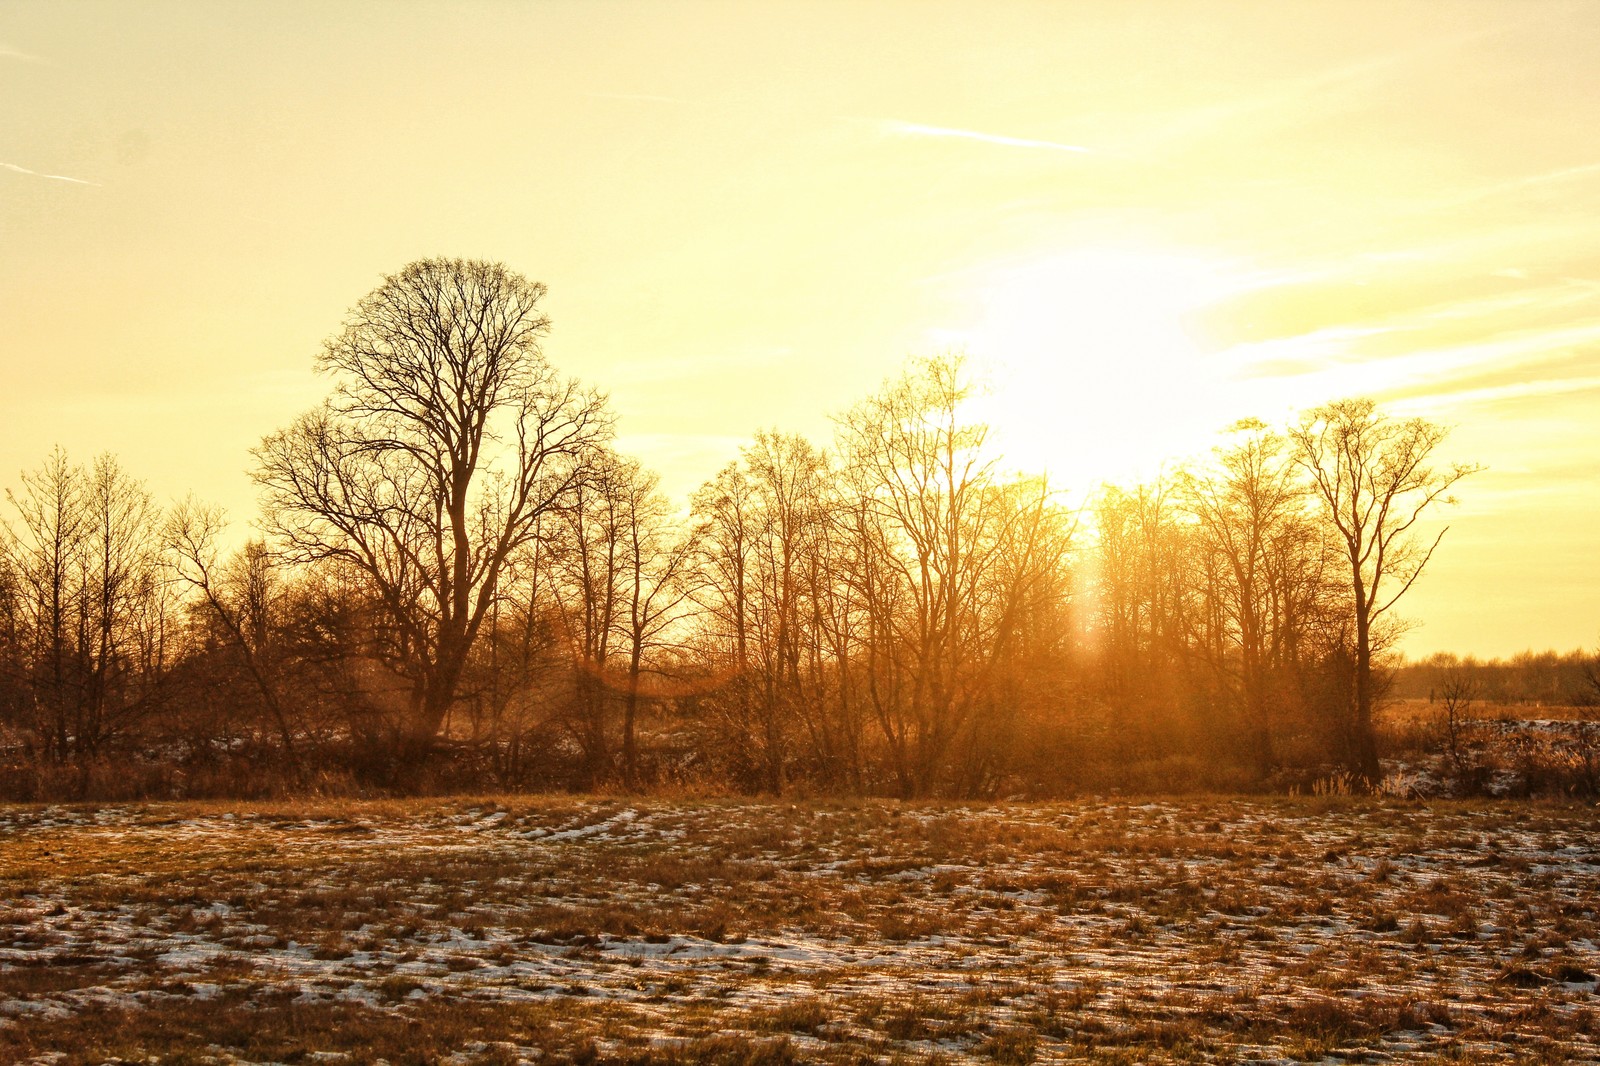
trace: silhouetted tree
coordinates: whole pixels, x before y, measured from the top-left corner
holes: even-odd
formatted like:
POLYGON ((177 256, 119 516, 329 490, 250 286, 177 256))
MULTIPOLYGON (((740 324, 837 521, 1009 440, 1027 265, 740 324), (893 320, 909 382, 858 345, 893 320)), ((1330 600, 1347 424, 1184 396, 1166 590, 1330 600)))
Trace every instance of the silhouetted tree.
POLYGON ((753 670, 766 764, 766 788, 776 795, 783 790, 790 734, 804 726, 819 762, 827 760, 832 743, 830 723, 819 692, 809 683, 813 676, 808 663, 802 677, 803 647, 807 644, 812 592, 806 560, 813 553, 823 516, 821 494, 826 461, 822 453, 802 436, 762 431, 744 451, 744 462, 753 493, 755 523, 752 543, 755 580, 746 619, 752 628, 753 670))
POLYGON ((840 422, 840 443, 849 489, 860 503, 852 525, 861 540, 853 580, 866 610, 867 695, 886 742, 892 775, 903 797, 928 796, 950 778, 952 749, 970 730, 982 730, 987 685, 1003 658, 1019 619, 1006 584, 1008 554, 1016 549, 1017 525, 1029 521, 1036 505, 1030 493, 1009 492, 998 472, 998 458, 986 448, 987 426, 969 420, 967 406, 973 388, 959 355, 921 361, 848 413, 840 422))
POLYGON ((1472 767, 1466 741, 1470 723, 1468 718, 1472 704, 1480 697, 1478 682, 1467 672, 1457 669, 1447 674, 1439 688, 1439 698, 1442 705, 1441 724, 1448 756, 1458 784, 1466 782, 1472 767))
POLYGON ((1212 639, 1199 644, 1200 653, 1238 691, 1256 772, 1264 780, 1275 764, 1273 678, 1292 656, 1287 646, 1299 636, 1290 631, 1299 620, 1293 606, 1293 589, 1285 588, 1281 579, 1293 571, 1273 564, 1284 552, 1296 552, 1304 541, 1306 487, 1300 482, 1285 440, 1258 421, 1250 420, 1234 426, 1234 444, 1217 450, 1214 468, 1204 473, 1191 471, 1183 477, 1184 506, 1193 517, 1209 580, 1204 597, 1212 639))
POLYGON ((1378 783, 1380 771, 1372 716, 1376 699, 1373 660, 1397 632, 1390 612, 1422 573, 1445 532, 1441 530, 1430 542, 1417 539, 1414 530, 1425 512, 1436 503, 1453 502, 1448 490, 1479 467, 1457 464, 1437 470, 1428 463, 1447 431, 1423 419, 1396 420, 1381 412, 1370 399, 1340 401, 1309 412, 1290 432, 1298 461, 1309 476, 1325 522, 1334 531, 1347 563, 1351 594, 1353 642, 1352 768, 1368 786, 1378 783))
POLYGON ((540 533, 540 517, 567 502, 587 475, 591 453, 611 429, 601 396, 555 374, 539 348, 549 322, 538 305, 546 289, 494 263, 434 258, 413 263, 391 276, 356 306, 341 332, 327 342, 317 365, 339 383, 327 403, 265 439, 256 452, 268 527, 292 559, 342 561, 369 580, 392 629, 382 657, 411 687, 396 769, 411 780, 420 772, 456 695, 473 645, 492 607, 508 560, 540 533))
POLYGON ((1586 702, 1600 705, 1600 652, 1596 652, 1593 656, 1589 657, 1583 665, 1584 680, 1587 682, 1588 690, 1585 694, 1586 702))
POLYGON ((691 497, 691 510, 695 547, 695 597, 699 608, 696 651, 704 674, 714 681, 704 699, 696 700, 696 707, 714 722, 712 729, 726 755, 742 764, 769 766, 782 754, 773 750, 771 731, 757 726, 751 644, 755 589, 757 582, 756 542, 759 522, 755 489, 740 462, 726 465, 691 497))
POLYGON ((1180 522, 1175 486, 1168 478, 1125 489, 1109 485, 1100 493, 1094 509, 1098 538, 1098 654, 1101 692, 1122 715, 1121 731, 1131 733, 1137 723, 1127 717, 1134 711, 1166 719, 1155 724, 1162 730, 1171 728, 1181 684, 1186 637, 1191 629, 1192 560, 1186 527, 1180 522))
POLYGON ((159 513, 144 486, 125 473, 112 455, 101 455, 89 469, 73 465, 59 448, 33 473, 23 475, 23 493, 8 495, 18 515, 18 527, 10 546, 19 626, 17 671, 23 689, 21 714, 33 744, 44 757, 58 762, 95 756, 108 743, 155 709, 168 666, 168 593, 160 568, 159 513))
POLYGON ((18 516, 18 528, 10 541, 18 584, 24 636, 19 642, 18 673, 23 691, 24 727, 40 756, 59 762, 71 755, 75 725, 73 689, 78 686, 79 665, 73 647, 73 618, 83 591, 80 577, 86 553, 87 521, 81 501, 81 471, 74 470, 64 451, 57 447, 37 470, 22 476, 22 494, 6 493, 18 516))
POLYGON ((692 535, 675 528, 672 507, 658 489, 658 477, 634 465, 623 496, 622 605, 617 614, 626 662, 623 686, 622 772, 624 785, 631 789, 639 786, 638 719, 645 674, 659 653, 674 646, 671 633, 681 623, 693 589, 694 545, 692 535))
POLYGON ((606 676, 613 666, 614 642, 619 643, 619 613, 625 604, 624 571, 626 532, 626 498, 638 464, 607 449, 593 455, 589 476, 576 485, 570 504, 558 512, 549 578, 573 670, 568 722, 570 731, 583 755, 582 777, 585 787, 594 788, 605 782, 612 772, 612 742, 610 722, 615 693, 606 676))
POLYGON ((220 627, 271 720, 289 764, 299 770, 295 728, 282 693, 277 617, 278 577, 266 545, 258 540, 249 542, 231 559, 222 558, 218 542, 226 524, 221 510, 189 500, 178 505, 168 517, 165 533, 171 564, 179 580, 195 592, 208 617, 220 627))

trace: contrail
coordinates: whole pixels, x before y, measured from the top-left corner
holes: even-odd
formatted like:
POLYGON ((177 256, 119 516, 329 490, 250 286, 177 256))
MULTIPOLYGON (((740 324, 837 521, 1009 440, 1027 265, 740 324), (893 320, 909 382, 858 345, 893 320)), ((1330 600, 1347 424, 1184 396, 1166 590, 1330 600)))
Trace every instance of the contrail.
POLYGON ((39 63, 49 63, 42 57, 27 53, 0 43, 0 59, 16 59, 24 62, 39 63))
POLYGON ((20 174, 89 186, 99 187, 100 183, 63 175, 48 174, 32 170, 10 163, 0 162, 0 167, 20 174))
POLYGON ((969 130, 895 121, 887 121, 884 127, 891 132, 901 135, 965 139, 1011 147, 1047 150, 1089 155, 1093 150, 1084 146, 1044 140, 1014 137, 969 130))

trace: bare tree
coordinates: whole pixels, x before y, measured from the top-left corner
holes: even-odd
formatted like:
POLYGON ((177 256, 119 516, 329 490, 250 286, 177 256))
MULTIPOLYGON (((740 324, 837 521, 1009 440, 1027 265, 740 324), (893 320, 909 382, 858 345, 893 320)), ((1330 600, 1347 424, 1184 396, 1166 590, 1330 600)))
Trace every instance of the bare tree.
POLYGON ((613 772, 610 722, 615 704, 621 709, 620 772, 625 788, 639 785, 638 719, 647 676, 655 667, 658 654, 674 645, 672 636, 692 589, 693 537, 674 528, 674 514, 658 487, 659 478, 636 461, 606 449, 598 454, 593 477, 577 492, 575 504, 561 512, 546 579, 574 674, 568 719, 572 735, 584 754, 584 785, 595 788, 613 772))
POLYGON ((995 517, 986 538, 992 547, 993 562, 977 585, 969 641, 980 665, 976 673, 977 709, 955 755, 956 793, 966 796, 993 795, 1027 754, 1020 750, 1028 705, 1046 703, 1051 679, 1060 680, 1055 667, 1064 661, 1067 613, 1072 594, 1068 563, 1079 515, 1063 504, 1045 477, 999 483, 989 488, 995 517))
POLYGON ((1274 720, 1270 695, 1275 645, 1283 639, 1284 603, 1274 577, 1284 569, 1273 565, 1275 556, 1299 543, 1305 494, 1282 437, 1255 419, 1236 424, 1234 444, 1217 450, 1215 468, 1206 475, 1190 472, 1183 479, 1185 506, 1195 520, 1203 551, 1216 563, 1206 598, 1207 613, 1220 623, 1212 627, 1221 639, 1220 654, 1209 655, 1213 667, 1237 684, 1258 777, 1265 779, 1274 765, 1274 720))
POLYGON ((144 484, 130 477, 110 453, 99 455, 88 472, 83 500, 87 517, 87 559, 83 618, 90 635, 81 639, 87 671, 82 742, 91 753, 99 743, 151 708, 151 700, 167 666, 168 587, 160 565, 160 513, 144 484))
POLYGON ((178 505, 168 517, 165 533, 171 565, 178 579, 195 592, 208 615, 226 634, 270 718, 290 765, 299 771, 295 728, 281 693, 274 613, 276 576, 265 544, 258 540, 247 543, 232 559, 222 559, 218 542, 225 527, 225 518, 220 509, 188 500, 178 505))
POLYGON ((692 535, 674 531, 671 506, 658 489, 659 477, 634 465, 623 503, 624 533, 622 560, 624 609, 618 613, 627 660, 623 689, 622 773, 624 786, 631 789, 640 785, 637 727, 644 675, 652 656, 673 643, 670 635, 682 618, 693 589, 693 561, 696 553, 692 535))
POLYGON ((696 576, 694 583, 701 657, 708 672, 718 679, 713 698, 705 701, 725 728, 719 732, 733 735, 728 746, 742 763, 769 767, 782 757, 781 748, 774 748, 772 731, 758 724, 751 641, 759 580, 756 544, 760 522, 756 487, 739 462, 728 464, 691 497, 696 576))
POLYGON ((860 792, 866 787, 868 740, 866 735, 865 702, 859 689, 868 671, 861 652, 870 631, 867 588, 871 581, 856 521, 860 510, 841 485, 829 476, 816 502, 815 529, 804 556, 804 581, 810 594, 805 655, 821 727, 816 731, 818 767, 823 783, 860 792))
POLYGON ((1324 517, 1340 544, 1348 567, 1353 613, 1354 669, 1350 732, 1352 768, 1369 787, 1381 777, 1372 718, 1377 696, 1373 666, 1374 655, 1394 636, 1391 610, 1420 577, 1446 530, 1441 530, 1431 541, 1418 539, 1415 530, 1424 513, 1436 503, 1451 503, 1450 488, 1480 467, 1458 464, 1437 470, 1428 463, 1447 431, 1424 419, 1395 420, 1380 411, 1371 399, 1344 400, 1309 412, 1289 431, 1298 461, 1309 476, 1324 517))
POLYGON ((862 539, 859 572, 852 578, 871 615, 867 640, 868 696, 888 747, 892 771, 904 797, 931 795, 949 775, 951 750, 984 708, 985 687, 1010 640, 1016 617, 1003 591, 1008 553, 1019 551, 1016 526, 1031 521, 1042 502, 1032 493, 1008 492, 998 473, 997 457, 985 447, 988 426, 967 420, 968 402, 974 388, 958 355, 920 361, 840 420, 841 450, 850 487, 860 501, 860 513, 851 520, 862 539))
POLYGON ((801 435, 760 432, 743 454, 756 505, 753 609, 746 613, 752 628, 752 647, 767 764, 767 790, 777 795, 783 790, 788 733, 804 722, 811 745, 821 757, 831 747, 828 725, 811 692, 809 699, 801 673, 803 628, 811 617, 811 593, 805 561, 818 534, 821 484, 826 461, 822 453, 801 435))
POLYGON ((295 559, 340 559, 364 574, 380 599, 392 630, 383 658, 410 686, 410 706, 397 753, 399 771, 415 777, 430 754, 509 559, 539 534, 540 517, 563 502, 586 475, 590 453, 610 432, 603 397, 555 374, 539 348, 549 322, 538 306, 546 288, 491 262, 432 259, 415 262, 390 277, 356 306, 341 332, 327 342, 317 365, 339 383, 327 403, 265 439, 256 452, 268 527, 295 559))
POLYGON ((756 517, 753 486, 739 463, 730 463, 694 494, 691 504, 701 579, 698 584, 698 598, 703 608, 702 625, 714 643, 710 653, 729 661, 735 674, 741 675, 747 670, 749 658, 747 617, 751 592, 756 517))
POLYGON ((81 472, 72 466, 65 452, 58 447, 35 472, 22 475, 22 494, 6 493, 20 520, 20 529, 12 546, 23 608, 26 647, 20 658, 19 671, 23 676, 32 734, 43 756, 63 762, 72 750, 75 726, 72 693, 79 674, 73 643, 73 619, 82 592, 80 576, 86 551, 87 521, 81 502, 81 472))
POLYGON ((1478 681, 1465 671, 1458 668, 1448 671, 1439 688, 1440 700, 1443 706, 1441 721, 1448 756, 1458 782, 1466 782, 1472 768, 1470 756, 1466 748, 1466 741, 1470 726, 1469 714, 1471 706, 1479 698, 1480 688, 1478 681))
POLYGON ((613 772, 609 723, 613 694, 607 680, 620 631, 619 614, 628 598, 625 590, 626 502, 638 464, 606 448, 595 455, 590 476, 578 484, 570 505, 559 512, 551 567, 546 575, 568 647, 573 672, 568 721, 573 737, 583 753, 583 785, 592 790, 613 772))
POLYGON ((1600 704, 1600 650, 1593 655, 1588 657, 1582 668, 1583 676, 1589 691, 1585 694, 1589 702, 1600 704))
POLYGON ((29 724, 25 716, 24 683, 24 605, 21 580, 13 557, 13 539, 8 525, 0 519, 0 748, 9 747, 26 737, 25 730, 29 724))
POLYGON ((21 524, 11 550, 20 587, 21 614, 27 634, 24 673, 33 732, 43 755, 56 760, 97 755, 103 746, 152 709, 168 665, 166 587, 159 568, 159 513, 144 486, 125 473, 112 455, 101 455, 89 469, 72 465, 59 448, 35 472, 24 476, 22 495, 9 494, 21 524))
POLYGON ((1118 732, 1130 735, 1139 722, 1127 720, 1127 712, 1138 708, 1146 719, 1153 715, 1172 717, 1186 633, 1195 627, 1187 616, 1192 609, 1191 563, 1186 525, 1181 522, 1175 486, 1168 477, 1125 489, 1107 485, 1095 502, 1095 520, 1098 536, 1098 652, 1101 687, 1108 701, 1124 714, 1118 732))

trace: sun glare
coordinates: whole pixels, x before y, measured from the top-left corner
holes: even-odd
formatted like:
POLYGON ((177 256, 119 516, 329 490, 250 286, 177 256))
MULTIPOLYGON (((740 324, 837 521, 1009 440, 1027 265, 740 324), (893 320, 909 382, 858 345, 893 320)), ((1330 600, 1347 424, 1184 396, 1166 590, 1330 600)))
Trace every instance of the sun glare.
POLYGON ((1237 286, 1222 267, 1200 256, 1163 251, 1101 247, 995 269, 981 297, 981 320, 961 338, 984 372, 991 389, 973 406, 988 422, 1013 467, 1046 470, 1057 480, 1083 487, 1104 480, 1146 477, 1174 458, 1195 450, 1220 423, 1212 397, 1219 382, 1207 359, 1209 351, 1194 322, 1196 312, 1237 286))

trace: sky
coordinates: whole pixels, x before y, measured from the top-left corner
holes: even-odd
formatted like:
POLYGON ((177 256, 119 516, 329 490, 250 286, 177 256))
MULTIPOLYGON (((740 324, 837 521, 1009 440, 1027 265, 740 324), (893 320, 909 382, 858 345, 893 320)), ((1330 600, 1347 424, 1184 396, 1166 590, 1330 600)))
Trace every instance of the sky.
POLYGON ((834 417, 915 356, 965 350, 988 384, 982 408, 1015 465, 1046 468, 1069 492, 1153 476, 1209 449, 1240 416, 1280 423, 1317 404, 1355 394, 1453 427, 1440 458, 1488 467, 1461 485, 1443 545, 1401 611, 1417 621, 1402 649, 1487 656, 1600 642, 1600 3, 1164 3, 70 3, 0 0, 0 484, 12 487, 58 443, 80 460, 110 450, 162 500, 197 494, 247 523, 255 509, 249 448, 327 393, 312 359, 355 301, 409 261, 439 255, 497 260, 549 286, 550 361, 609 392, 623 447, 644 459, 680 499, 771 426, 828 441, 834 417))

